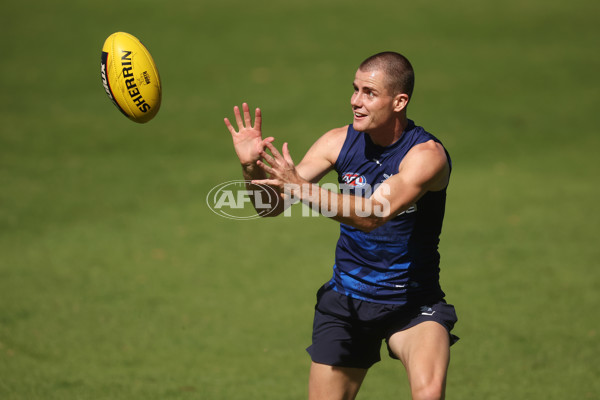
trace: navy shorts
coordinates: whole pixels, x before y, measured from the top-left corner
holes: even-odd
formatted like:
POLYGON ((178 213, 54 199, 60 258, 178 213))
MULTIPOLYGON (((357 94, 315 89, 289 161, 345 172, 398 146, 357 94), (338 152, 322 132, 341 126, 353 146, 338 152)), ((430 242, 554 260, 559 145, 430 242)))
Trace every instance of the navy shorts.
MULTIPOLYGON (((313 328, 312 345, 306 349, 314 362, 334 366, 361 368, 367 369, 380 360, 380 352, 382 340, 387 340, 395 333, 405 330, 425 321, 434 321, 439 323, 448 330, 451 345, 457 341, 458 337, 450 333, 457 319, 454 307, 442 300, 424 306, 410 307, 400 305, 372 303, 351 298, 336 292, 330 288, 323 287, 318 291, 313 328)), ((388 345, 388 350, 391 357, 396 358, 390 350, 388 345)))

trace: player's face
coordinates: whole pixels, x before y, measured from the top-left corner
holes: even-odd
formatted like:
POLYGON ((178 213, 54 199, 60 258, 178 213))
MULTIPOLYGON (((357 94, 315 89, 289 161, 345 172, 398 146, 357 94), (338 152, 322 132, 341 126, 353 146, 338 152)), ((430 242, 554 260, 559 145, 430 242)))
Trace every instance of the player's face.
POLYGON ((354 83, 353 81, 354 92, 351 98, 351 103, 354 115, 353 125, 356 130, 368 133, 388 128, 393 125, 394 111, 394 105, 393 98, 386 87, 384 79, 384 73, 378 70, 370 71, 362 71, 359 69, 356 73, 354 83))

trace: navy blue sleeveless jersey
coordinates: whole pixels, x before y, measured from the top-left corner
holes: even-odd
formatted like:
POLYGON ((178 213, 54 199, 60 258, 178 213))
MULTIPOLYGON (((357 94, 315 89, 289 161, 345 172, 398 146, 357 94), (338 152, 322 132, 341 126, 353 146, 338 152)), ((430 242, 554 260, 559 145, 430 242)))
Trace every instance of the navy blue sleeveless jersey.
MULTIPOLYGON (((444 295, 439 284, 439 261, 438 244, 445 210, 446 190, 435 192, 427 192, 410 208, 382 226, 368 233, 345 224, 340 225, 340 236, 336 248, 333 278, 326 284, 338 292, 354 298, 377 303, 420 305, 442 299, 444 295)), ((398 173, 399 165, 409 150, 416 145, 432 140, 440 141, 410 120, 400 139, 386 147, 374 145, 367 133, 355 131, 352 125, 348 126, 347 136, 334 167, 338 174, 340 192, 369 197, 377 186, 393 175, 398 173)))

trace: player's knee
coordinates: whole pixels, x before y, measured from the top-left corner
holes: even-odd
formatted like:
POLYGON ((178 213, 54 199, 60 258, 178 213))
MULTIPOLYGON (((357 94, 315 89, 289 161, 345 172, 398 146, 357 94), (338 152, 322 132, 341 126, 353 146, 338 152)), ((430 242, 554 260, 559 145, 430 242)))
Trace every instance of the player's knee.
POLYGON ((412 400, 440 400, 444 399, 444 386, 443 382, 433 381, 426 384, 413 388, 412 393, 412 400))

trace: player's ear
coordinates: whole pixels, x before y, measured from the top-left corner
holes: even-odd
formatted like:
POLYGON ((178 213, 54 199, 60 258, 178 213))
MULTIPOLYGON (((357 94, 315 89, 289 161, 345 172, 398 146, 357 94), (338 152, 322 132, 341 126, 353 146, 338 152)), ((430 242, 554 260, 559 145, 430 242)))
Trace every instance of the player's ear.
POLYGON ((406 108, 407 105, 409 101, 409 96, 406 94, 402 93, 395 95, 393 102, 394 112, 399 112, 406 108))

